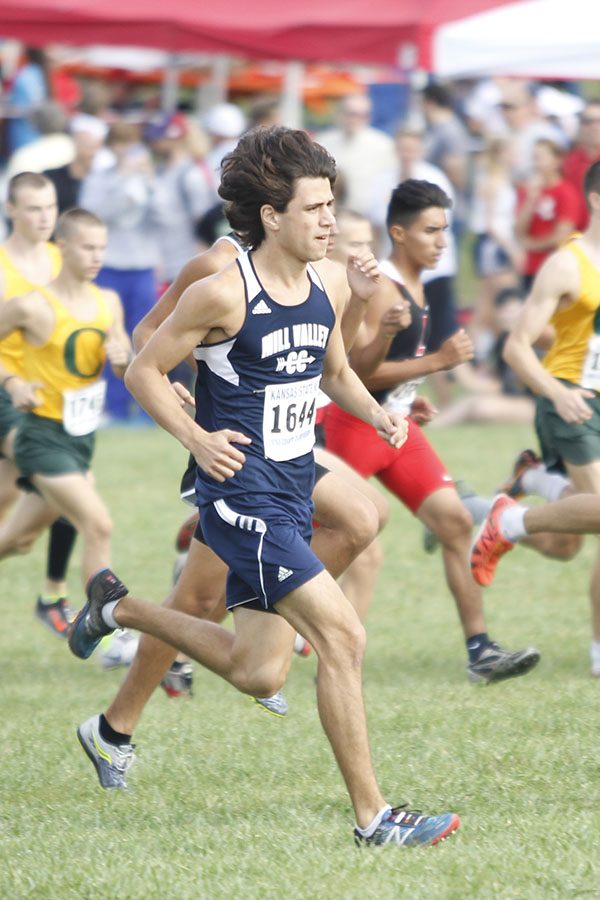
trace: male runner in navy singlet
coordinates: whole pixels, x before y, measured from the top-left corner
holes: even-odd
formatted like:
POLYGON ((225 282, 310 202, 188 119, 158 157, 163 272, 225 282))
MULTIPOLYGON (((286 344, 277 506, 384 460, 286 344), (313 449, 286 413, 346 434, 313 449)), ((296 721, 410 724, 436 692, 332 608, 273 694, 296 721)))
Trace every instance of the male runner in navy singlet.
MULTIPOLYGON (((320 718, 345 781, 356 814, 355 840, 408 845, 436 843, 459 826, 459 818, 453 813, 428 816, 387 805, 378 787, 371 760, 361 686, 365 632, 352 606, 309 548, 316 394, 322 374, 323 388, 338 405, 373 425, 392 446, 401 446, 407 430, 403 417, 384 412, 347 364, 338 321, 349 291, 344 272, 324 258, 334 219, 332 211, 335 163, 328 153, 301 131, 277 128, 250 131, 224 160, 220 190, 231 225, 251 250, 215 276, 193 284, 130 367, 126 384, 145 409, 192 453, 198 462, 197 495, 206 540, 229 565, 227 604, 233 609, 236 631, 266 612, 277 612, 311 643, 318 657, 317 694, 320 718), (196 422, 185 414, 163 376, 193 350, 199 363, 196 422)), ((105 633, 119 625, 147 631, 193 657, 197 654, 196 618, 137 600, 106 569, 89 582, 88 602, 75 622, 69 646, 77 655, 87 657, 105 633)))

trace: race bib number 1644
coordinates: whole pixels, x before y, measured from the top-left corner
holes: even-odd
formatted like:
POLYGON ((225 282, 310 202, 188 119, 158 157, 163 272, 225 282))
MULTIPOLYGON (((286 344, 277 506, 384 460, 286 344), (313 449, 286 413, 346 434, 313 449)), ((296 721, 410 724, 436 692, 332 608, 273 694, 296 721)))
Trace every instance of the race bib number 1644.
POLYGON ((277 461, 290 460, 304 455, 312 450, 315 441, 314 431, 320 375, 309 380, 266 386, 263 417, 263 437, 265 457, 277 461))

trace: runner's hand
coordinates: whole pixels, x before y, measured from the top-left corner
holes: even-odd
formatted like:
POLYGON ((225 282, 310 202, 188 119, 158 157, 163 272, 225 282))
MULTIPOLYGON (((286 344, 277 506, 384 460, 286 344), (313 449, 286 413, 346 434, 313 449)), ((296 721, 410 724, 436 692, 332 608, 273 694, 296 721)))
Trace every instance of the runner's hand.
POLYGON ((410 305, 407 301, 403 300, 388 309, 381 318, 379 326, 379 332, 381 337, 387 339, 393 339, 397 333, 404 330, 410 326, 412 319, 410 305))
POLYGON ((397 449, 403 445, 407 437, 408 424, 405 417, 397 413, 389 413, 382 410, 376 414, 373 421, 373 425, 377 431, 378 435, 393 447, 397 449))
POLYGON ((595 397, 595 392, 582 388, 576 387, 574 388, 566 388, 553 400, 556 410, 563 420, 570 424, 581 424, 592 417, 593 411, 587 400, 595 397))
POLYGON ((131 348, 127 342, 121 339, 116 335, 109 333, 104 343, 104 347, 108 361, 112 367, 123 368, 127 366, 132 358, 131 348))
POLYGON ((245 461, 245 455, 233 444, 241 444, 246 445, 251 443, 251 439, 241 433, 225 429, 220 431, 209 433, 204 433, 202 437, 191 450, 200 468, 218 482, 223 482, 227 479, 233 477, 242 467, 245 461))
POLYGON ((175 394, 181 406, 184 407, 187 405, 195 407, 195 399, 186 386, 179 382, 170 382, 170 386, 175 394))
POLYGON ((366 302, 371 299, 379 281, 379 270, 377 260, 371 251, 363 250, 349 257, 346 269, 348 282, 352 292, 362 300, 366 302))
POLYGON ((474 356, 474 347, 471 339, 464 329, 460 329, 444 341, 437 352, 441 362, 441 369, 446 370, 454 368, 464 362, 471 360, 474 356))
POLYGON ((15 375, 6 381, 5 388, 11 398, 13 406, 18 410, 24 412, 28 412, 40 405, 41 399, 36 391, 44 386, 40 383, 31 383, 15 375))
POLYGON ((410 416, 418 425, 423 425, 431 421, 437 413, 438 411, 428 398, 419 396, 414 398, 414 400, 411 406, 410 416))

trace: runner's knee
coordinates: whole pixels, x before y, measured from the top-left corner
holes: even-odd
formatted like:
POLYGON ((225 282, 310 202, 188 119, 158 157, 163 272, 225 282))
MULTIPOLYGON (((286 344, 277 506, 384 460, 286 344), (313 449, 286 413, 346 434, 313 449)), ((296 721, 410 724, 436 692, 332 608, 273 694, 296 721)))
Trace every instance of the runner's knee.
POLYGON ((164 605, 201 619, 212 617, 216 610, 222 605, 223 595, 221 585, 212 590, 211 585, 193 587, 185 583, 181 585, 179 581, 164 605))
POLYGON ((241 691, 255 697, 269 697, 280 691, 285 683, 290 666, 291 658, 289 654, 285 657, 273 655, 268 659, 263 660, 258 664, 253 664, 251 659, 240 659, 233 670, 232 679, 236 687, 241 691))
POLYGON ((333 666, 337 668, 361 668, 366 646, 366 633, 365 629, 356 615, 352 614, 320 631, 313 637, 304 635, 313 646, 321 664, 333 666))
POLYGON ((584 536, 576 534, 564 534, 560 535, 553 535, 554 538, 547 553, 548 557, 563 561, 569 561, 575 558, 580 550, 583 543, 584 536))
POLYGON ((473 525, 473 521, 471 515, 461 503, 457 502, 437 516, 434 523, 431 523, 429 526, 443 544, 450 547, 457 542, 470 541, 473 525))
POLYGON ((112 521, 107 512, 103 512, 94 516, 84 528, 84 532, 88 537, 96 542, 103 543, 109 542, 112 534, 112 521))
POLYGON ((379 515, 374 503, 361 495, 357 494, 352 497, 352 501, 344 506, 344 514, 339 523, 339 528, 343 531, 347 541, 357 555, 372 543, 379 530, 379 515))

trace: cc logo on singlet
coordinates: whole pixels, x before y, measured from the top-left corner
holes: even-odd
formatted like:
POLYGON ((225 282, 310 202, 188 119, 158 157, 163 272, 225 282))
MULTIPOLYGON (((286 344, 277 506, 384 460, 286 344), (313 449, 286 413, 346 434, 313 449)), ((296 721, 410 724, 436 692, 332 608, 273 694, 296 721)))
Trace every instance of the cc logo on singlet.
POLYGON ((298 351, 290 351, 286 357, 277 357, 276 372, 284 371, 288 374, 292 375, 297 373, 301 374, 305 372, 309 364, 314 362, 315 358, 310 355, 305 349, 298 351))

